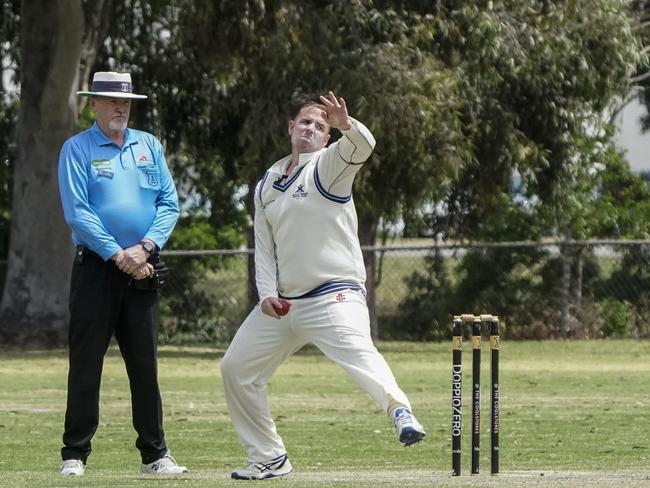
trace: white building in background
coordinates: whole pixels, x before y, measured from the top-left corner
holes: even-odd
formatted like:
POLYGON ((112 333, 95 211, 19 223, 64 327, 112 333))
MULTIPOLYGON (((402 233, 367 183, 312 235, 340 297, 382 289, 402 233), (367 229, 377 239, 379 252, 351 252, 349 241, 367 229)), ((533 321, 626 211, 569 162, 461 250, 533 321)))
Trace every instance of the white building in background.
POLYGON ((650 172, 650 131, 646 133, 642 133, 640 120, 646 113, 646 108, 637 100, 633 100, 622 110, 616 118, 615 123, 618 128, 618 133, 615 139, 617 146, 626 151, 626 158, 630 164, 632 170, 640 172, 650 172))

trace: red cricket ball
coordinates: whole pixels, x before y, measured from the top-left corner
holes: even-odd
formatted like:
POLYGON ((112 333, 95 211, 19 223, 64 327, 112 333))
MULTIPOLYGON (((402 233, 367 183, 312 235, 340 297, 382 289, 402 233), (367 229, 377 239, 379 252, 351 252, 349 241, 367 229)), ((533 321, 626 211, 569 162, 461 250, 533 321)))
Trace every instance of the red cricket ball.
POLYGON ((280 305, 274 305, 275 310, 278 315, 282 316, 286 315, 289 311, 291 304, 290 302, 284 299, 279 299, 280 305))

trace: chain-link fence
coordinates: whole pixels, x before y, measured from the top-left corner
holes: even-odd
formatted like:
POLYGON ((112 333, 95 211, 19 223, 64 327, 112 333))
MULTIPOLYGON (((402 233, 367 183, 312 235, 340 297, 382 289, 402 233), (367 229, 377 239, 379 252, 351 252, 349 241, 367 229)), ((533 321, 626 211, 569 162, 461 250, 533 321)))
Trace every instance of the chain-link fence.
MULTIPOLYGON (((364 256, 372 275, 367 282, 368 300, 375 336, 384 339, 420 340, 446 340, 450 336, 451 316, 460 313, 491 313, 501 317, 508 338, 597 337, 650 337, 650 241, 555 241, 541 244, 537 242, 479 243, 468 245, 444 245, 364 247, 364 256)), ((252 307, 249 274, 251 250, 224 251, 167 251, 162 257, 172 269, 168 282, 161 292, 161 341, 171 343, 227 343, 252 307)), ((0 286, 4 278, 7 262, 0 261, 0 286)))
MULTIPOLYGON (((451 315, 459 313, 492 313, 502 317, 506 334, 512 338, 580 337, 650 337, 650 270, 648 264, 650 241, 556 241, 541 244, 537 242, 485 243, 466 245, 395 246, 364 248, 365 260, 373 263, 375 280, 369 279, 367 285, 373 323, 380 339, 441 340, 449 338, 451 315)), ((173 270, 169 282, 162 291, 162 339, 167 342, 228 341, 251 308, 248 269, 252 251, 169 251, 162 256, 173 270)))

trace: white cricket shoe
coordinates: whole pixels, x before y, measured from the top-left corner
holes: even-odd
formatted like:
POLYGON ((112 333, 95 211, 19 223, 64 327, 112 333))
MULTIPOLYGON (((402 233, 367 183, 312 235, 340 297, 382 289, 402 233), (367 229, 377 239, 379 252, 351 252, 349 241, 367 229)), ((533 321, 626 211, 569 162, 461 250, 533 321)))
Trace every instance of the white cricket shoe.
POLYGON ((83 461, 78 459, 68 459, 63 461, 61 465, 60 472, 62 476, 80 476, 84 475, 85 469, 83 461))
POLYGON ((140 469, 141 474, 171 475, 188 473, 188 469, 184 466, 179 466, 176 461, 172 456, 170 451, 168 450, 163 457, 149 464, 141 464, 140 469))
POLYGON ((288 474, 293 470, 286 453, 282 455, 263 463, 250 462, 247 466, 241 469, 233 471, 231 474, 232 479, 243 480, 259 480, 283 476, 288 474))
POLYGON ((393 411, 392 416, 394 425, 399 435, 399 441, 406 447, 414 444, 422 440, 426 435, 424 428, 417 420, 410 410, 404 407, 398 407, 393 411))

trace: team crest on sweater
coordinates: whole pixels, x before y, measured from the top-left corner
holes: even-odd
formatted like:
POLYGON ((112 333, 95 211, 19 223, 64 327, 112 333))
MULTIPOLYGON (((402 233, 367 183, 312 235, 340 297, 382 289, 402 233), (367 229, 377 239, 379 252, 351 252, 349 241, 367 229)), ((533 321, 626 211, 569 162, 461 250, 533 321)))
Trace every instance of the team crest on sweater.
POLYGON ((308 196, 308 192, 304 191, 304 186, 303 184, 299 184, 296 189, 292 195, 293 199, 302 199, 308 196))

